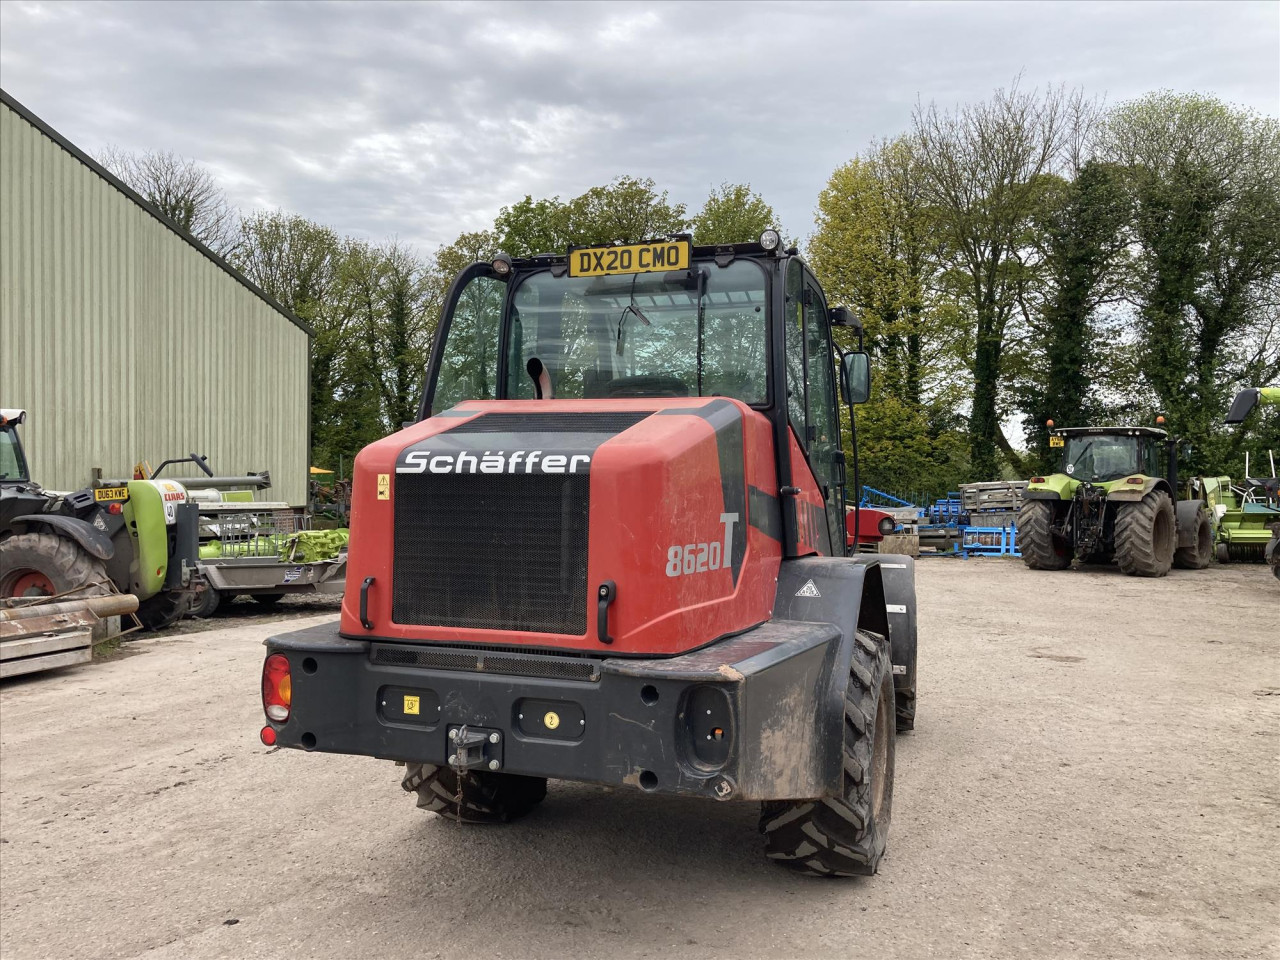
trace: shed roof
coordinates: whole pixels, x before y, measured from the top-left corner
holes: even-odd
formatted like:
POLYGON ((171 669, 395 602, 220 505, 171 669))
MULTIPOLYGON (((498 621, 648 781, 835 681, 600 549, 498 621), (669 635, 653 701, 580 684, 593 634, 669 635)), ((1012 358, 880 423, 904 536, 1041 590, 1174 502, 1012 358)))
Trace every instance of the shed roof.
POLYGON ((239 283, 248 289, 310 337, 314 336, 313 329, 190 233, 162 213, 152 204, 87 154, 81 150, 6 92, 0 88, 0 101, 81 163, 109 183, 239 283))

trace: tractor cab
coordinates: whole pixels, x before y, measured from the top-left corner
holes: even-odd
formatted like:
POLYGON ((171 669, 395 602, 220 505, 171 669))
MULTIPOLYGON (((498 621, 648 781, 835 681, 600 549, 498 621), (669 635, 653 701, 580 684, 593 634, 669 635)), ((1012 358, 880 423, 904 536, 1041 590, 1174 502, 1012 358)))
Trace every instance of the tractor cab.
POLYGON ((0 414, 0 483, 27 483, 30 479, 29 470, 17 428, 25 419, 25 411, 17 409, 1 409, 0 414))
POLYGON ((1051 446, 1062 449, 1059 471, 1075 481, 1094 483, 1107 483, 1133 476, 1164 477, 1167 472, 1168 435, 1163 429, 1142 427, 1059 428, 1050 438, 1051 446))

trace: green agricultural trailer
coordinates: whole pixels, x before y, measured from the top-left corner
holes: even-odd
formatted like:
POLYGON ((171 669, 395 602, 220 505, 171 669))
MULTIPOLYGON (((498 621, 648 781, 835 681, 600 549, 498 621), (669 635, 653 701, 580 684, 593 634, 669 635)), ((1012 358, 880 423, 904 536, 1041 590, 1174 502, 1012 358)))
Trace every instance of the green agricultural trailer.
MULTIPOLYGON (((1241 484, 1232 484, 1229 477, 1197 478, 1206 499, 1217 520, 1217 554, 1220 561, 1267 561, 1280 579, 1280 481, 1277 477, 1273 452, 1269 456, 1270 478, 1250 477, 1249 457, 1246 451, 1245 478, 1241 484)), ((1227 425, 1240 425, 1259 406, 1280 406, 1280 387, 1254 387, 1240 391, 1235 398, 1225 421, 1227 425)))
POLYGON ((1018 521, 1018 543, 1025 563, 1034 570, 1067 569, 1075 558, 1087 563, 1108 563, 1114 560, 1125 574, 1152 577, 1165 576, 1172 566, 1199 570, 1211 562, 1213 550, 1212 518, 1203 499, 1178 499, 1177 455, 1179 443, 1160 427, 1083 427, 1054 429, 1050 420, 1050 447, 1062 450, 1059 473, 1031 478, 1024 493, 1018 521))

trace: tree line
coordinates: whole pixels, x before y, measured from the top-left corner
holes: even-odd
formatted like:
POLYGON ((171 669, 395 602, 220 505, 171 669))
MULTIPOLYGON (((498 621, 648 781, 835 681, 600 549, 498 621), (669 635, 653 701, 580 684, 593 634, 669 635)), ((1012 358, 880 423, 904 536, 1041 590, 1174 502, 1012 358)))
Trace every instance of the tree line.
MULTIPOLYGON (((1017 83, 987 100, 950 109, 920 103, 902 134, 873 144, 836 169, 817 198, 814 229, 802 249, 833 303, 849 304, 862 318, 875 371, 873 396, 857 419, 863 479, 879 489, 943 492, 965 481, 1020 477, 1053 469, 1045 424, 1149 423, 1163 413, 1172 431, 1191 443, 1189 470, 1242 475, 1244 450, 1280 452, 1280 414, 1260 414, 1245 431, 1227 432, 1220 425, 1234 390, 1280 378, 1280 122, 1202 95, 1160 92, 1107 109, 1078 90, 1027 91, 1017 83)), ((515 256, 562 251, 572 244, 632 241, 688 230, 699 243, 748 241, 778 222, 772 207, 747 184, 721 184, 694 215, 650 179, 622 176, 570 199, 526 197, 501 209, 489 229, 465 233, 426 256, 400 242, 369 243, 281 210, 235 216, 209 172, 172 154, 133 155, 111 150, 102 158, 109 168, 313 328, 311 387, 313 463, 335 469, 416 414, 423 369, 447 287, 460 268, 503 251, 515 256)))

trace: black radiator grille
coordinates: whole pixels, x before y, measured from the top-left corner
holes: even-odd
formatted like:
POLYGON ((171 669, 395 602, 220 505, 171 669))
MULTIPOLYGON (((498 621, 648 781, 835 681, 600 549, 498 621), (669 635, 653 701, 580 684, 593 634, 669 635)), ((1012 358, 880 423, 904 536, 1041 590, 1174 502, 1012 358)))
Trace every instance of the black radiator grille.
POLYGON ((592 660, 553 656, 496 653, 486 650, 473 651, 454 648, 410 648, 375 645, 372 652, 373 662, 378 664, 473 672, 489 672, 498 674, 587 681, 599 680, 598 664, 592 660))
POLYGON ((589 474, 399 474, 396 484, 393 589, 393 620, 405 624, 582 635, 586 632, 589 474))

